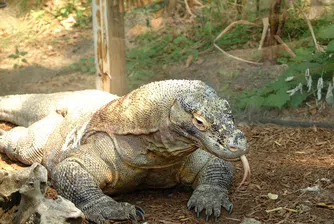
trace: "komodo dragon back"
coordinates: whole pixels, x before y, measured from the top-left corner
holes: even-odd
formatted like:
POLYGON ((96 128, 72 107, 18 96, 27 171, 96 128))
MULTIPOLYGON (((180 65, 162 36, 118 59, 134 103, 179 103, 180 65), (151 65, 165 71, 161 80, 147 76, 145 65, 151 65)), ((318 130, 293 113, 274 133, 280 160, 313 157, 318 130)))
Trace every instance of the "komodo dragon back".
POLYGON ((166 121, 169 115, 171 107, 176 99, 181 95, 187 93, 196 92, 199 96, 205 94, 205 91, 212 90, 211 87, 209 90, 207 85, 201 81, 177 80, 166 80, 168 81, 156 82, 145 85, 137 89, 115 101, 108 104, 100 110, 93 116, 88 129, 101 131, 101 130, 115 134, 123 135, 128 134, 148 134, 157 131, 161 126, 161 122, 166 121))

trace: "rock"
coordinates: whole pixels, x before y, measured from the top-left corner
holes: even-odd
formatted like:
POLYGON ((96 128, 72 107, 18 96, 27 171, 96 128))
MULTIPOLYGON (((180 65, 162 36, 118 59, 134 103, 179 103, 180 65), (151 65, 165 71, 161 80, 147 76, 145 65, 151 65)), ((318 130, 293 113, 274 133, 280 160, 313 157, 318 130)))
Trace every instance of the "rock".
POLYGON ((19 203, 18 210, 13 216, 13 223, 51 223, 55 224, 76 223, 82 223, 84 216, 82 212, 71 202, 59 196, 56 200, 51 199, 47 199, 44 197, 47 187, 47 171, 45 167, 36 163, 25 169, 20 171, 0 171, 0 206, 5 209, 7 209, 19 203))
POLYGON ((244 218, 240 224, 261 224, 261 222, 253 218, 244 218))

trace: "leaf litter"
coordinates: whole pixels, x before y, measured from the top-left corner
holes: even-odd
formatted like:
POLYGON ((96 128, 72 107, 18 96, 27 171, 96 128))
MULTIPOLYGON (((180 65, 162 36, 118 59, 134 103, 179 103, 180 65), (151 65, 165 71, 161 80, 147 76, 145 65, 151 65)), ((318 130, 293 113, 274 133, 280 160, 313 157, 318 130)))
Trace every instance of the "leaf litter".
MULTIPOLYGON (((230 198, 234 205, 234 212, 230 215, 223 209, 220 222, 226 224, 235 224, 246 218, 252 218, 265 223, 331 223, 334 218, 333 208, 334 198, 334 157, 333 153, 334 139, 334 130, 319 128, 301 128, 283 127, 275 125, 245 125, 240 127, 246 135, 250 149, 248 156, 249 162, 253 173, 251 183, 237 190, 237 185, 242 178, 242 165, 235 162, 235 176, 233 185, 230 191, 230 198), (314 187, 318 186, 321 191, 313 192, 300 190, 314 187), (268 198, 268 191, 280 196, 275 200, 268 198)), ((194 214, 185 208, 192 191, 189 187, 176 187, 171 189, 151 190, 142 190, 117 196, 116 200, 125 201, 140 206, 146 211, 146 223, 173 223, 180 224, 193 223, 204 224, 204 215, 198 220, 194 214)), ((0 169, 19 169, 25 165, 12 162, 5 156, 1 155, 0 160, 0 169)), ((7 219, 14 210, 6 213, 0 211, 0 221, 7 219)), ((0 121, 0 128, 9 129, 14 126, 0 121)), ((46 194, 51 198, 56 195, 56 191, 51 188, 46 194)), ((131 223, 126 221, 120 221, 114 223, 131 223)), ((215 223, 212 218, 208 223, 215 223)))

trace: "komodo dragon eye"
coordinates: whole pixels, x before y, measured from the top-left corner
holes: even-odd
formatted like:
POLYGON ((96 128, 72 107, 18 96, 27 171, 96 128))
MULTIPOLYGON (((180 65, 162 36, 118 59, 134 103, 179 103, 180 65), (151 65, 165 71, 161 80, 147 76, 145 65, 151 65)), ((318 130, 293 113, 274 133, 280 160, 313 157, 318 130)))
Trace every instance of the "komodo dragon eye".
POLYGON ((192 122, 196 128, 200 130, 200 131, 204 131, 208 130, 208 129, 210 126, 208 122, 207 122, 205 118, 200 115, 195 113, 196 114, 193 114, 192 122))

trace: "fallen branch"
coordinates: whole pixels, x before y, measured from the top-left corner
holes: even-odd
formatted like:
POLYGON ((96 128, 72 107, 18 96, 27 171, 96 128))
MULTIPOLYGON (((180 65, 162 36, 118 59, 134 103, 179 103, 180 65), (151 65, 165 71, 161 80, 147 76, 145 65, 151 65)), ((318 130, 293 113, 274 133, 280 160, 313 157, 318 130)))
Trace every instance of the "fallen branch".
POLYGON ((288 54, 293 58, 297 57, 296 56, 293 51, 289 48, 289 46, 285 43, 284 42, 278 35, 274 35, 274 37, 283 47, 288 54))
POLYGON ((191 16, 195 17, 196 16, 192 13, 187 1, 188 0, 184 0, 186 8, 188 12, 191 16))
POLYGON ((314 44, 315 44, 316 48, 317 51, 320 52, 324 52, 324 49, 321 48, 317 42, 313 29, 312 25, 308 18, 307 17, 307 16, 303 11, 294 0, 292 0, 292 1, 294 5, 302 14, 308 26, 312 36, 314 44))
POLYGON ((266 213, 276 212, 274 211, 279 211, 283 210, 283 207, 279 207, 277 208, 272 209, 268 210, 264 210, 266 211, 266 213))
POLYGON ((267 17, 262 19, 263 23, 263 29, 261 39, 258 50, 261 50, 263 46, 264 41, 268 31, 269 25, 269 18, 267 17))
POLYGON ((283 207, 278 207, 273 209, 267 210, 266 209, 266 213, 269 213, 279 211, 284 210, 295 213, 298 213, 298 211, 294 209, 283 207))
POLYGON ((197 0, 193 0, 193 2, 197 4, 201 7, 203 7, 203 4, 197 0))
POLYGON ((231 29, 235 27, 237 24, 250 25, 258 27, 260 27, 260 26, 254 23, 242 20, 238 20, 240 21, 235 21, 233 22, 228 26, 214 39, 214 44, 213 42, 214 47, 215 47, 225 55, 229 57, 233 58, 240 61, 252 64, 258 65, 262 65, 264 63, 260 63, 247 60, 234 56, 228 53, 219 47, 216 43, 217 40, 219 39, 231 29))

